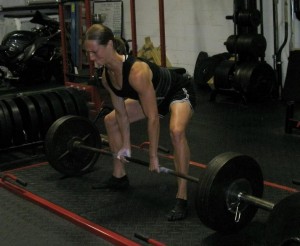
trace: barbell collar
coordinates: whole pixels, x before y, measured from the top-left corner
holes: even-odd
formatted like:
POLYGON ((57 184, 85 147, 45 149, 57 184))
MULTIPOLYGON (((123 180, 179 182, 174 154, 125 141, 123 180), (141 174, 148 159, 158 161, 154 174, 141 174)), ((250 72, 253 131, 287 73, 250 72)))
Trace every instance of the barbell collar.
MULTIPOLYGON (((73 140, 70 145, 70 151, 72 152, 74 148, 77 149, 84 149, 90 151, 98 152, 105 155, 109 156, 114 157, 114 154, 112 152, 101 149, 91 147, 83 144, 82 141, 81 141, 77 139, 73 139, 73 140)), ((160 165, 159 169, 161 173, 172 175, 178 177, 197 183, 199 183, 199 179, 195 177, 181 173, 175 171, 171 169, 161 166, 160 165)), ((138 159, 130 157, 124 156, 125 160, 134 163, 147 167, 149 167, 149 163, 145 161, 138 159)))

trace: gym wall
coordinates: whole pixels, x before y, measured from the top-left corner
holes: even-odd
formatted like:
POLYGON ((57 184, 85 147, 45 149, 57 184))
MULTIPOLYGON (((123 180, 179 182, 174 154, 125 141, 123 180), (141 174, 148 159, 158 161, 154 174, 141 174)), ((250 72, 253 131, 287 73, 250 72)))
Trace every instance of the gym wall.
MULTIPOLYGON (((168 58, 173 66, 182 67, 186 68, 189 74, 193 75, 194 68, 199 51, 205 51, 212 55, 226 51, 224 43, 229 35, 233 34, 234 30, 233 20, 226 20, 225 17, 233 14, 233 0, 164 0, 165 18, 166 50, 168 58)), ((155 47, 159 46, 159 21, 158 0, 135 0, 136 8, 137 36, 137 40, 138 50, 142 47, 145 41, 145 37, 150 36, 155 47)), ((273 26, 272 0, 263 0, 263 14, 264 32, 267 42, 266 59, 269 64, 273 66, 274 43, 273 26)), ((130 7, 130 0, 123 0, 124 6, 124 35, 126 39, 131 39, 130 7)), ((279 16, 279 46, 282 42, 284 33, 284 20, 283 16, 284 12, 284 1, 278 1, 279 16)), ((0 0, 0 5, 5 7, 26 5, 26 0, 14 0, 8 1, 0 0)), ((289 55, 289 45, 287 44, 282 54, 283 78, 285 78, 287 63, 287 59, 289 55)), ((299 21, 295 21, 295 36, 294 48, 300 48, 299 21)))

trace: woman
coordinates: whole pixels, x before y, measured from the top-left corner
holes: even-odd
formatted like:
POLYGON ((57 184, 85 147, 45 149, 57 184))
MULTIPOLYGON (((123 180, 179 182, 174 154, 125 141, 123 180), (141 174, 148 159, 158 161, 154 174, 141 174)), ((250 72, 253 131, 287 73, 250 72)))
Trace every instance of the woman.
MULTIPOLYGON (((195 107, 195 97, 191 80, 183 76, 145 60, 131 56, 123 55, 119 54, 116 50, 117 46, 117 42, 111 30, 106 26, 99 24, 94 24, 86 31, 85 47, 91 61, 93 61, 97 67, 103 67, 102 81, 103 85, 108 91, 110 95, 114 109, 112 112, 105 116, 104 122, 107 131, 108 139, 111 150, 115 157, 113 160, 113 173, 111 178, 106 182, 96 188, 124 189, 129 186, 129 182, 124 165, 125 161, 124 156, 131 156, 130 129, 130 123, 147 118, 147 129, 149 141, 149 170, 159 172, 159 162, 157 150, 158 148, 160 125, 160 118, 170 112, 170 134, 174 150, 174 161, 176 171, 187 175, 189 169, 190 153, 186 137, 185 131, 193 112, 193 107, 195 107)), ((167 216, 169 221, 179 220, 184 219, 187 215, 187 181, 178 177, 178 189, 174 207, 167 216)))

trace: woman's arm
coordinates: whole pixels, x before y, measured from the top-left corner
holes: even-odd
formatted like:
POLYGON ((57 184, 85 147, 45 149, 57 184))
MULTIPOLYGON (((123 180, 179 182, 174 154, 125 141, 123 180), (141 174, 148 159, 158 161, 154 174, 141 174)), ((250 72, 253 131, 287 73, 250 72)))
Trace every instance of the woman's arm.
POLYGON ((130 138, 130 124, 125 105, 124 100, 122 97, 118 97, 110 88, 107 84, 106 80, 105 73, 103 73, 102 80, 103 85, 109 93, 111 98, 112 103, 115 111, 116 118, 121 134, 123 142, 121 147, 129 150, 131 149, 130 138))
POLYGON ((152 172, 153 170, 159 171, 159 165, 157 153, 158 146, 159 140, 159 135, 160 127, 158 111, 157 106, 155 90, 153 86, 152 79, 152 73, 149 67, 146 63, 142 62, 135 62, 131 69, 129 79, 130 84, 135 90, 138 94, 144 113, 147 118, 148 122, 148 135, 150 144, 149 147, 149 152, 150 164, 149 168, 152 172))

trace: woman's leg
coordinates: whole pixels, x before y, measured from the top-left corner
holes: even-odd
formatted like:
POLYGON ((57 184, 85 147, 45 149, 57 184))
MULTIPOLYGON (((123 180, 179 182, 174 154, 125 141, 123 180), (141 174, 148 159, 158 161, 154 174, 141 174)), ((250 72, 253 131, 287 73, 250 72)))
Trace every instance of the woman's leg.
MULTIPOLYGON (((114 109, 113 111, 106 115, 104 119, 104 121, 107 133, 109 143, 110 147, 112 153, 117 153, 120 149, 122 146, 122 139, 118 124, 116 118, 114 109)), ((138 101, 130 99, 126 99, 125 104, 130 123, 143 119, 145 116, 143 112, 140 104, 138 101)), ((113 158, 113 176, 117 178, 120 178, 127 174, 126 173, 124 166, 124 165, 119 159, 115 158, 113 158)))
MULTIPOLYGON (((174 150, 174 162, 176 171, 184 174, 188 174, 189 169, 190 155, 190 151, 188 143, 186 136, 186 129, 192 115, 192 110, 189 102, 179 102, 171 104, 170 108, 171 112, 170 125, 170 134, 174 150)), ((177 179, 178 184, 178 188, 176 198, 187 201, 187 180, 180 178, 177 179)), ((183 219, 186 215, 186 210, 182 211, 180 207, 175 207, 168 216, 169 220, 174 220, 183 219)))

